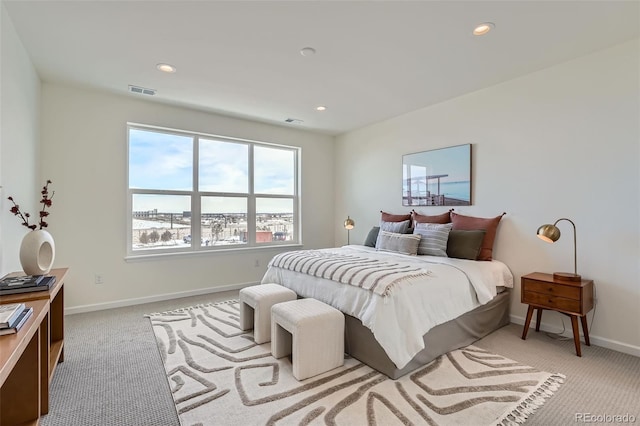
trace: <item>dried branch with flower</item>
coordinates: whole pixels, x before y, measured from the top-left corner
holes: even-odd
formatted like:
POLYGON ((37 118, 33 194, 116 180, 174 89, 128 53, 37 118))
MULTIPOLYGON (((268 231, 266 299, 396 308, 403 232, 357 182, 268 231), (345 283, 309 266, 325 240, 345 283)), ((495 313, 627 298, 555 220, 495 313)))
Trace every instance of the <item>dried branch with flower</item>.
MULTIPOLYGON (((53 182, 47 180, 41 191, 42 197, 40 201, 42 208, 39 212, 39 230, 48 227, 48 223, 44 219, 49 216, 49 212, 45 209, 52 206, 52 199, 56 191, 53 191, 49 197, 49 193, 48 186, 53 182)), ((20 209, 19 205, 15 203, 14 199, 11 196, 7 198, 13 203, 13 207, 11 207, 10 212, 22 219, 22 225, 32 230, 36 229, 38 225, 34 224, 29 224, 29 218, 31 217, 29 213, 23 213, 20 209)))

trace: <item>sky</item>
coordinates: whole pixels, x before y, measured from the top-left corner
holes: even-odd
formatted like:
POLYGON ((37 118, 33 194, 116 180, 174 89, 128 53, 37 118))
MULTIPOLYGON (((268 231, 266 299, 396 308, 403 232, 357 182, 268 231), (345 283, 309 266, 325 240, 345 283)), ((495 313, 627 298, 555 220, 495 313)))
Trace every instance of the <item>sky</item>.
MULTIPOLYGON (((448 176, 441 179, 441 182, 449 182, 470 181, 470 166, 471 162, 470 155, 470 145, 463 145, 411 154, 403 155, 403 164, 408 164, 422 166, 426 166, 426 175, 431 175, 448 174, 448 176)), ((407 175, 402 175, 405 180, 407 175)))
MULTIPOLYGON (((131 188, 173 190, 191 190, 193 185, 193 137, 163 133, 131 128, 129 135, 129 184, 131 188)), ((218 139, 201 137, 199 148, 199 191, 236 193, 247 194, 249 186, 249 145, 241 142, 229 142, 218 139)), ((296 150, 265 146, 255 146, 254 151, 255 192, 263 194, 294 195, 296 150)), ((189 196, 159 195, 135 195, 133 206, 134 211, 157 209, 162 212, 181 212, 190 210, 190 200, 189 196)), ((246 198, 212 197, 204 197, 202 203, 202 211, 215 213, 232 212, 246 212, 246 198)), ((292 212, 293 205, 291 200, 271 199, 257 199, 257 212, 292 212)))

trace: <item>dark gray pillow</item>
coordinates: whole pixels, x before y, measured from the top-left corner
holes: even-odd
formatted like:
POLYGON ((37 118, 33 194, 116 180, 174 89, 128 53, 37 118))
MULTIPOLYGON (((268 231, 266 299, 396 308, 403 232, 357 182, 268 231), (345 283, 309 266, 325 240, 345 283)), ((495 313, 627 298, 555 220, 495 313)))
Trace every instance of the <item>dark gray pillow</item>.
POLYGON ((375 246, 380 228, 381 227, 375 226, 369 231, 369 232, 367 236, 363 245, 366 246, 375 248, 375 246))
POLYGON ((484 230, 451 230, 448 237, 446 253, 448 257, 473 260, 476 260, 480 252, 481 247, 486 231, 484 230))

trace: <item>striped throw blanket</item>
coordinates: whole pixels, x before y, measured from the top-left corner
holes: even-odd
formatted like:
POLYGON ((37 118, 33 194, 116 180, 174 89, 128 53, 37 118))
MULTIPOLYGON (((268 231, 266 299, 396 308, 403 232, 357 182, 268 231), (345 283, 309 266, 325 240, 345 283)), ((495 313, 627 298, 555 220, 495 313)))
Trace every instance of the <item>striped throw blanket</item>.
POLYGON ((395 285, 404 280, 416 277, 425 277, 431 275, 430 271, 419 267, 363 257, 326 252, 318 250, 300 250, 278 254, 270 261, 269 266, 290 270, 362 288, 373 292, 381 296, 388 296, 395 285))

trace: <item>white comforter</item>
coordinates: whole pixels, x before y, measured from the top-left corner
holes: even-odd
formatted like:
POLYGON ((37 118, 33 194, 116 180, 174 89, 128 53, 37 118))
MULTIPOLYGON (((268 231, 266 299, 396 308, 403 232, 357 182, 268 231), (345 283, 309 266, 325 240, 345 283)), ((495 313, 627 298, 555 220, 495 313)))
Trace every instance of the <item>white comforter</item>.
POLYGON ((476 261, 430 256, 411 256, 377 251, 373 248, 352 245, 339 248, 322 249, 329 252, 349 254, 420 266, 430 272, 429 276, 407 280, 400 285, 388 296, 382 296, 358 287, 274 267, 269 267, 261 283, 278 283, 293 290, 302 297, 313 297, 357 318, 372 331, 377 340, 397 367, 402 369, 424 346, 423 335, 432 328, 457 317, 489 301, 497 295, 497 287, 513 287, 513 276, 505 264, 499 261, 476 261))

